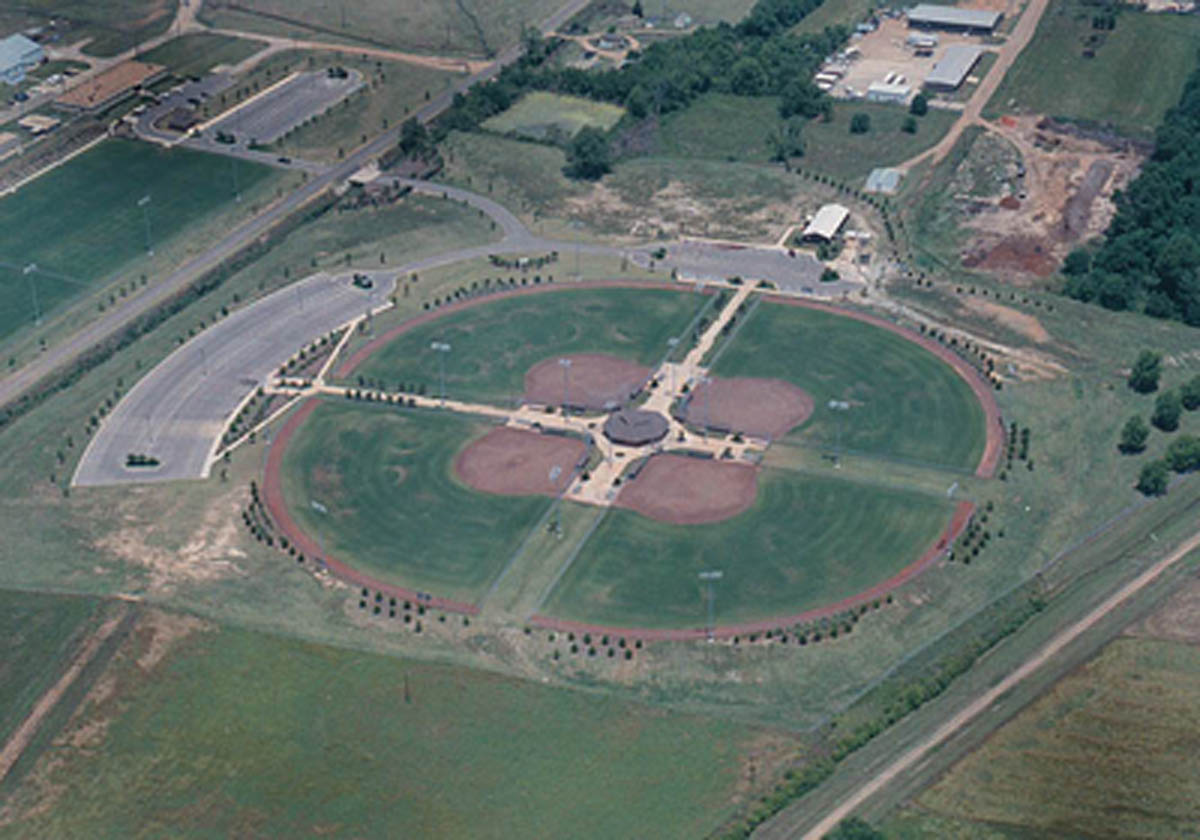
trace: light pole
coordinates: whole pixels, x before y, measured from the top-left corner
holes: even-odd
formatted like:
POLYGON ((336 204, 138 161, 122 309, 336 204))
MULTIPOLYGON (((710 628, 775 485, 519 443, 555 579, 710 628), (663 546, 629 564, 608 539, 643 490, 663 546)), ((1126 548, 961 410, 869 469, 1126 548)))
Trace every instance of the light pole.
POLYGON ((42 321, 39 304, 37 298, 35 281, 33 276, 38 270, 36 263, 31 263, 23 268, 23 274, 27 279, 30 289, 35 316, 35 324, 40 326, 42 321))
POLYGON ((237 163, 237 159, 236 155, 231 155, 232 173, 235 202, 240 202, 240 190, 238 180, 237 163))
POLYGON ((668 362, 671 378, 670 382, 671 386, 671 396, 674 397, 675 393, 675 365, 673 357, 676 349, 680 342, 680 337, 670 337, 667 342, 669 347, 668 362))
POLYGON ((837 416, 834 460, 835 468, 840 468, 841 435, 844 413, 849 410, 850 404, 846 401, 830 400, 827 407, 838 415, 837 416))
POLYGON ((445 367, 445 360, 446 354, 450 352, 451 346, 449 343, 436 341, 431 343, 430 348, 439 354, 440 370, 441 396, 441 405, 444 409, 446 400, 445 367))
MULTIPOLYGON (((325 552, 321 526, 318 522, 317 531, 317 536, 319 549, 321 556, 318 561, 323 564, 325 560, 325 552)), ((328 508, 317 500, 310 500, 310 507, 317 513, 322 515, 323 517, 328 515, 328 508)))
MULTIPOLYGON (((561 538, 562 531, 561 526, 561 498, 555 504, 555 521, 553 529, 555 534, 561 538)), ((549 480, 552 490, 562 471, 561 466, 555 465, 550 468, 549 475, 549 480)))
POLYGON ((711 388, 712 378, 709 376, 703 376, 699 378, 700 384, 704 387, 705 399, 705 419, 704 436, 706 440, 708 439, 710 424, 711 426, 711 388))
POLYGON ((563 402, 563 415, 565 418, 568 414, 569 396, 569 374, 572 363, 571 358, 560 358, 557 363, 563 368, 564 395, 563 402))
POLYGON ((714 582, 723 578, 723 572, 720 570, 709 570, 698 573, 699 578, 707 584, 708 619, 706 629, 708 641, 712 643, 713 639, 715 616, 715 601, 714 582))
POLYGON ((146 250, 147 254, 153 256, 154 252, 151 245, 151 233, 148 207, 151 201, 151 197, 148 193, 138 200, 137 205, 142 209, 143 213, 146 250))

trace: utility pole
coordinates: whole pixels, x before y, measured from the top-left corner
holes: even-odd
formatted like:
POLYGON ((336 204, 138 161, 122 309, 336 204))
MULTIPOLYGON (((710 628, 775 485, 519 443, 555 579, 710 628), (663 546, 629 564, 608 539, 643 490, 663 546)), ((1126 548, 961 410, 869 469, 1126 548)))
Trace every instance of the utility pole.
POLYGON ((446 398, 445 369, 445 355, 451 351, 451 344, 436 341, 431 343, 430 348, 439 354, 440 370, 441 398, 441 407, 445 408, 446 398))
POLYGON ((35 325, 40 326, 42 322, 41 313, 36 291, 36 285, 33 275, 37 273, 38 267, 35 263, 31 263, 23 269, 23 273, 29 284, 35 316, 35 325))
POLYGON ((145 237, 145 247, 148 255, 153 256, 154 252, 151 245, 151 235, 150 220, 148 211, 148 207, 151 201, 151 197, 148 193, 138 200, 137 205, 142 208, 143 213, 145 237))
POLYGON ((707 595, 708 613, 706 629, 707 637, 710 644, 714 639, 715 613, 715 601, 714 582, 723 578, 723 572, 720 570, 707 570, 699 573, 699 578, 707 584, 707 595))

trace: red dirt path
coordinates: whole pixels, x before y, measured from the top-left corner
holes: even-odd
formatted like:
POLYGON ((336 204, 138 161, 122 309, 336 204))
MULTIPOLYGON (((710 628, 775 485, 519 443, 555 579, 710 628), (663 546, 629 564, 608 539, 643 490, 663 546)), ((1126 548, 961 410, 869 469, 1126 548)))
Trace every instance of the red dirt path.
POLYGON ((573 354, 565 356, 555 356, 538 363, 527 371, 524 378, 524 396, 527 402, 544 405, 561 405, 566 393, 568 405, 599 411, 615 406, 621 406, 646 383, 652 371, 648 368, 621 358, 604 354, 573 354), (570 359, 571 365, 564 380, 564 370, 560 362, 562 358, 570 359))
POLYGON ((573 438, 503 427, 493 430, 464 449, 454 460, 454 473, 475 490, 501 495, 556 495, 565 488, 573 474, 573 468, 586 456, 587 448, 583 441, 573 438), (551 483, 549 474, 554 466, 560 467, 560 475, 551 483))
POLYGON ((758 437, 776 439, 806 420, 812 413, 814 404, 810 395, 796 385, 777 379, 740 377, 736 378, 714 378, 711 383, 697 387, 689 403, 686 418, 689 423, 703 425, 707 419, 712 426, 758 437))
POLYGON ((750 465, 695 458, 689 456, 665 454, 653 456, 636 478, 625 482, 616 500, 616 504, 656 520, 676 524, 700 524, 725 520, 745 511, 754 503, 757 492, 757 470, 750 465))

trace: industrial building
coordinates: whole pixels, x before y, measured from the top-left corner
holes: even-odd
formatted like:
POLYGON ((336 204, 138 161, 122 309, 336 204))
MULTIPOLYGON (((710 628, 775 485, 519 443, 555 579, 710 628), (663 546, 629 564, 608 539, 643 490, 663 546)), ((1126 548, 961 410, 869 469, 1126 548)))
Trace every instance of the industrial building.
POLYGON ((0 41, 0 80, 11 85, 17 85, 24 81, 26 72, 38 66, 46 57, 43 47, 22 34, 14 34, 0 41))
POLYGON ((846 207, 836 204, 828 204, 821 207, 802 232, 801 236, 804 241, 828 241, 834 239, 845 224, 849 216, 849 211, 846 207))
POLYGON ((980 59, 984 52, 981 47, 972 45, 955 45, 947 48, 941 58, 936 62, 924 81, 924 85, 931 90, 950 91, 957 90, 980 59))
POLYGON ((868 101, 883 103, 903 104, 907 102, 912 92, 911 86, 902 82, 879 81, 870 83, 865 96, 868 101))
POLYGON ((1004 15, 1000 12, 960 8, 956 7, 930 4, 920 4, 907 11, 908 22, 911 27, 923 29, 935 29, 985 35, 994 33, 1004 15))

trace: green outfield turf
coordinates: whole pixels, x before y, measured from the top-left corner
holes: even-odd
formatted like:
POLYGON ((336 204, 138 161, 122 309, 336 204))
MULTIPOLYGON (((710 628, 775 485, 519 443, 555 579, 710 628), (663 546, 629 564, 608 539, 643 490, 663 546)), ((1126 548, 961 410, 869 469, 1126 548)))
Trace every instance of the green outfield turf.
POLYGON ((624 116, 624 108, 581 98, 538 91, 527 94, 509 109, 486 120, 481 127, 502 134, 511 133, 538 140, 571 138, 585 127, 592 126, 608 131, 624 116))
MULTIPOLYGON (((150 242, 158 248, 192 224, 234 201, 233 169, 228 158, 182 149, 163 150, 150 144, 110 139, 0 200, 0 340, 35 319, 34 295, 43 317, 110 279, 128 262, 146 253, 146 221, 138 200, 149 195, 150 242), (40 270, 27 274, 22 270, 33 264, 40 270)), ((273 174, 268 167, 239 162, 237 166, 238 188, 244 193, 273 174)))
POLYGON ((705 592, 697 573, 716 567, 725 573, 717 589, 716 618, 721 623, 767 618, 830 604, 876 585, 917 559, 935 541, 949 519, 952 505, 936 497, 770 469, 759 474, 759 496, 753 508, 725 522, 687 526, 668 525, 625 510, 612 510, 585 545, 542 611, 555 617, 623 626, 666 627, 699 627, 705 622, 705 592))
POLYGON ((675 714, 607 697, 447 666, 425 664, 237 630, 207 630, 176 643, 161 663, 146 655, 149 636, 134 635, 102 678, 109 689, 100 701, 85 707, 71 730, 91 735, 64 743, 34 771, 46 784, 29 783, 8 802, 0 835, 24 838, 185 836, 189 837, 606 838, 624 837, 693 838, 704 836, 732 812, 743 780, 742 758, 749 749, 791 743, 783 733, 694 715, 675 714))
POLYGON ((975 468, 986 441, 985 413, 966 382, 945 362, 913 342, 884 329, 822 311, 766 303, 758 308, 713 369, 718 376, 779 377, 804 388, 814 399, 816 408, 809 421, 789 436, 798 441, 830 448, 839 444, 847 449, 957 468, 975 468), (848 410, 832 410, 829 401, 849 402, 848 410))
POLYGON ((383 580, 443 596, 470 600, 479 597, 547 507, 548 500, 541 497, 510 497, 475 492, 453 478, 453 456, 467 443, 491 427, 458 415, 334 403, 320 406, 307 420, 287 451, 283 467, 285 495, 292 513, 309 534, 320 538, 330 554, 383 580), (312 509, 315 500, 329 511, 325 516, 312 509))
MULTIPOLYGON (((407 332, 376 353, 357 369, 354 374, 380 380, 387 386, 421 384, 433 395, 440 389, 439 357, 429 346, 433 340, 449 343, 452 349, 445 360, 447 394, 455 398, 509 403, 523 392, 525 371, 545 359, 575 353, 607 353, 652 367, 666 354, 668 337, 681 335, 709 299, 676 291, 656 289, 580 288, 519 297, 499 298, 463 312, 448 315, 407 332)), ((566 274, 565 264, 550 265, 546 272, 566 274)), ((495 276, 521 275, 497 269, 495 276)))

